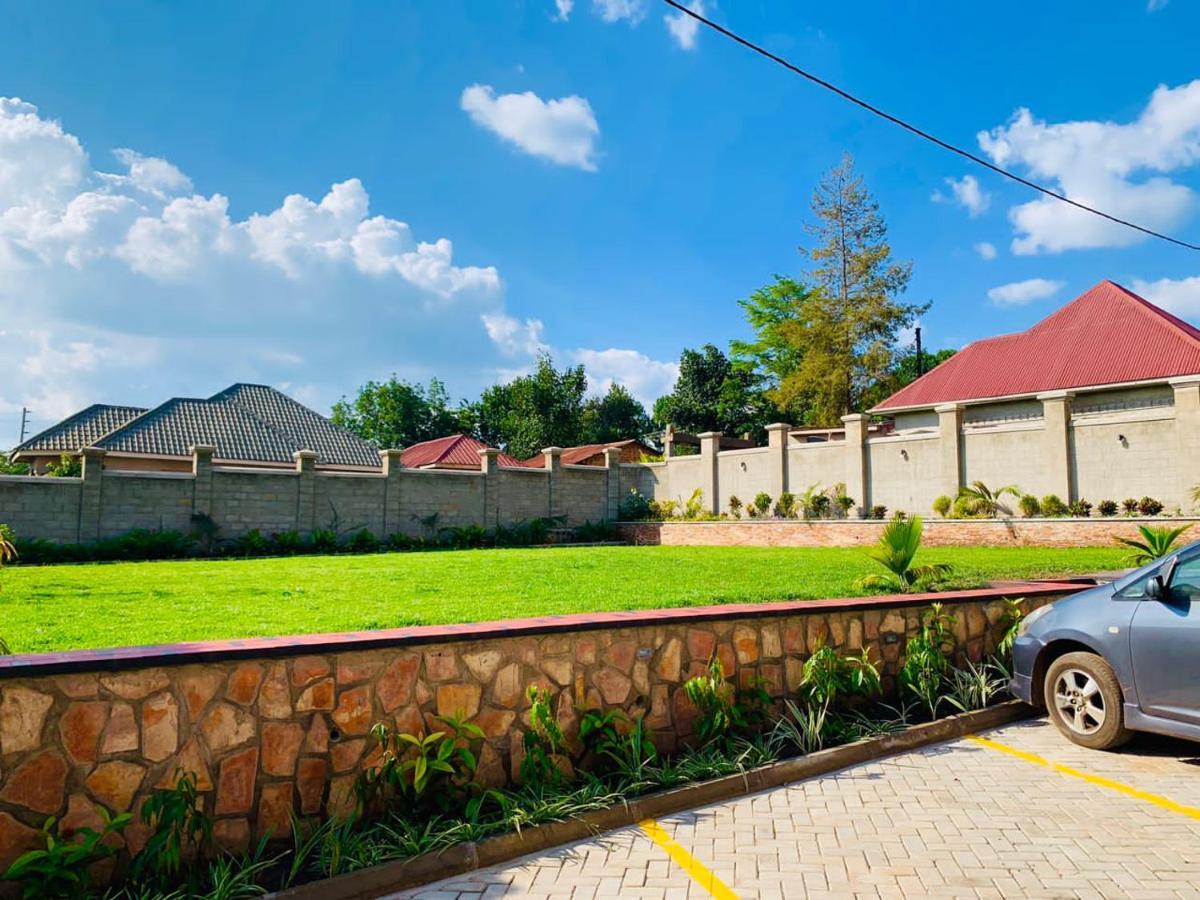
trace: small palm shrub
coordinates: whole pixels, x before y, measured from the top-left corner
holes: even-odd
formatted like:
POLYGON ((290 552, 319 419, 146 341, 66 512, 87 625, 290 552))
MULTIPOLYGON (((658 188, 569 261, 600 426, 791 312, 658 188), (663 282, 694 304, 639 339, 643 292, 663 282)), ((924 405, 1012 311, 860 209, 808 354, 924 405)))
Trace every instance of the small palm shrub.
POLYGON ((1126 516, 1133 516, 1137 514, 1138 510, 1138 500, 1135 498, 1126 498, 1121 501, 1121 509, 1126 516))
POLYGON ((954 501, 949 495, 941 495, 934 500, 932 507, 935 513, 939 516, 944 518, 948 516, 951 510, 954 501))
POLYGON ((780 494, 775 506, 775 515, 784 518, 791 518, 795 517, 797 510, 797 500, 795 494, 785 491, 780 494))
POLYGON ((1127 565, 1140 566, 1165 556, 1173 550, 1179 537, 1191 528, 1191 524, 1173 528, 1139 525, 1138 529, 1142 536, 1141 540, 1117 537, 1113 539, 1119 544, 1131 548, 1132 552, 1122 559, 1127 565))
POLYGON ((940 603, 934 603, 922 619, 921 627, 917 635, 908 640, 903 665, 899 674, 899 679, 902 689, 911 694, 927 708, 932 719, 936 717, 938 708, 942 699, 941 688, 951 668, 950 653, 954 645, 953 630, 956 619, 945 611, 940 603))
POLYGON ((856 504, 854 498, 842 494, 836 498, 836 502, 840 510, 843 517, 847 516, 856 504))
POLYGON ((701 517, 704 512, 704 494, 702 488, 696 488, 684 503, 682 516, 686 519, 696 519, 701 517))
POLYGON ((980 480, 974 480, 971 485, 961 488, 959 496, 968 500, 972 515, 982 517, 994 518, 999 515, 1012 516, 1012 509, 1003 502, 1003 496, 1008 495, 1020 498, 1021 494, 1020 490, 1014 485, 1006 485, 994 490, 980 480))
POLYGON ((729 512, 732 517, 736 519, 740 519, 743 506, 741 499, 735 495, 731 495, 728 501, 729 512))
POLYGON ((972 518, 978 516, 976 506, 973 500, 969 496, 960 495, 953 500, 950 514, 952 518, 972 518))
POLYGON ((889 522, 875 547, 866 550, 868 556, 888 570, 889 575, 873 574, 859 578, 855 585, 860 589, 887 589, 911 592, 928 588, 947 578, 952 572, 952 567, 947 564, 913 565, 914 558, 920 547, 923 531, 923 523, 919 515, 906 520, 897 516, 889 522))
MULTIPOLYGON (((870 510, 870 518, 878 520, 882 520, 886 518, 888 509, 885 505, 873 505, 870 510)), ((896 515, 897 518, 903 518, 903 513, 897 510, 896 515)))
POLYGON ((770 495, 765 492, 760 491, 756 495, 753 502, 753 511, 752 515, 759 517, 765 517, 771 506, 772 499, 770 495))
POLYGON ((1093 506, 1090 502, 1083 498, 1079 498, 1071 503, 1069 506, 1070 515, 1077 517, 1090 517, 1093 506))
POLYGON ((829 708, 840 698, 864 697, 876 695, 881 691, 880 672, 878 666, 871 661, 868 650, 864 649, 857 655, 840 656, 834 647, 820 645, 803 665, 800 689, 810 707, 829 708))
POLYGON ((818 493, 813 496, 807 510, 812 518, 824 518, 828 516, 831 503, 829 496, 824 493, 818 493))
POLYGON ((1043 514, 1048 517, 1062 517, 1068 515, 1069 511, 1067 504, 1063 502, 1061 498, 1054 494, 1048 494, 1041 499, 1041 506, 1043 514))
POLYGON ((1151 517, 1156 516, 1162 512, 1164 507, 1163 503, 1155 499, 1148 496, 1144 496, 1138 502, 1138 512, 1143 516, 1151 517))
POLYGON ((1018 506, 1023 516, 1027 518, 1031 518, 1039 516, 1043 513, 1041 504, 1036 496, 1029 494, 1023 494, 1018 501, 1018 506))
POLYGON ((1117 502, 1110 499, 1100 501, 1097 505, 1097 512, 1103 517, 1111 517, 1116 515, 1119 508, 1117 502))

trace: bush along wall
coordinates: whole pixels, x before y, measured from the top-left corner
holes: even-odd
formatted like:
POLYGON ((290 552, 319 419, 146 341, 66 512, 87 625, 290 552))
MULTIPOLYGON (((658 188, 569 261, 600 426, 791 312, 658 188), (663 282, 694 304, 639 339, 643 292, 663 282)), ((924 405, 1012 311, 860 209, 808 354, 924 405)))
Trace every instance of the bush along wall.
MULTIPOLYGON (((978 676, 1013 627, 1013 598, 1024 594, 1026 610, 1075 590, 1069 586, 1032 585, 1016 592, 946 592, 941 614, 931 620, 928 595, 770 604, 757 607, 661 610, 635 617, 614 614, 305 639, 294 644, 269 639, 172 648, 9 658, 0 663, 0 870, 48 845, 42 829, 106 856, 96 875, 165 885, 178 875, 163 872, 188 845, 229 856, 217 871, 188 865, 188 874, 205 879, 201 895, 221 878, 283 879, 327 874, 612 802, 626 794, 724 773, 791 751, 767 743, 775 727, 808 744, 859 734, 884 698, 909 703, 908 720, 946 711, 952 695, 967 703, 948 663, 923 682, 911 667, 916 639, 977 670, 971 688, 992 697, 999 675, 978 676), (832 723, 814 737, 811 716, 832 723)), ((38 855, 15 873, 47 897, 55 894, 37 879, 67 863, 38 855)))

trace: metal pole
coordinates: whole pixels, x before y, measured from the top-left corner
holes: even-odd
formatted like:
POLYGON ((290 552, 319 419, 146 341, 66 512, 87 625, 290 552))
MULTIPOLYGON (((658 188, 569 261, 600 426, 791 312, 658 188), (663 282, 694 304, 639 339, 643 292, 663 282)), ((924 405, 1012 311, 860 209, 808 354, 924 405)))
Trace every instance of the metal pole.
POLYGON ((22 412, 19 443, 24 443, 26 434, 28 415, 29 410, 25 407, 22 407, 22 412))
POLYGON ((916 368, 917 376, 920 377, 924 374, 923 367, 922 342, 921 339, 921 326, 917 325, 915 329, 916 361, 916 368))

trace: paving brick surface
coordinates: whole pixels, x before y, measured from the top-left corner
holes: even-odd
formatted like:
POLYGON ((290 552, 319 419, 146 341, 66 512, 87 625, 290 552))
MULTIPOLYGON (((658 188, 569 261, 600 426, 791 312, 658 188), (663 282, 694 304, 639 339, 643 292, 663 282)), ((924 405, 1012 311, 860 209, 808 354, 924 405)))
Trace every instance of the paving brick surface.
MULTIPOLYGON (((1200 897, 1200 820, 966 741, 957 741, 660 820, 669 834, 741 897, 1169 898, 1200 897)), ((496 897, 632 897, 662 900, 710 896, 639 829, 630 828, 394 896, 427 900, 472 900, 496 897)), ((987 737, 1054 762, 1200 808, 1200 745, 1144 736, 1119 752, 1105 754, 1074 747, 1044 721, 1031 721, 992 731, 987 737)))

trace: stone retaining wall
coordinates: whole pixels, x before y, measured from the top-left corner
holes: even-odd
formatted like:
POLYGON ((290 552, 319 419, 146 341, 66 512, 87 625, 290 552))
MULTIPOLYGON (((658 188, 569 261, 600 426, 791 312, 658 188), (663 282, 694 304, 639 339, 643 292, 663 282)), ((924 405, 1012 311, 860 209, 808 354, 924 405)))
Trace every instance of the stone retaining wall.
MULTIPOLYGON (((552 692, 558 720, 574 739, 581 709, 617 708, 645 719, 658 745, 669 750, 691 734, 695 714, 681 686, 715 654, 737 682, 760 676, 773 697, 781 699, 797 691, 803 660, 822 643, 852 652, 864 647, 883 664, 885 685, 892 691, 904 644, 931 600, 942 601, 956 617, 960 652, 976 660, 992 650, 1003 629, 1004 597, 1025 597, 1029 609, 1081 589, 1079 585, 1037 583, 941 594, 642 611, 361 633, 0 657, 0 871, 37 840, 37 828, 52 814, 68 829, 97 825, 96 803, 116 812, 136 811, 153 787, 172 784, 179 769, 195 773, 220 846, 239 851, 266 832, 287 835, 291 811, 304 816, 340 815, 351 807, 354 775, 378 759, 368 729, 381 720, 411 734, 432 727, 438 714, 465 714, 484 731, 478 775, 484 784, 501 785, 512 780, 520 765, 523 730, 528 727, 527 687, 534 683, 552 692)), ((128 851, 137 852, 149 836, 137 821, 124 833, 128 851)))
MULTIPOLYGON (((778 520, 736 521, 721 520, 689 522, 631 522, 618 524, 618 534, 623 540, 640 545, 733 546, 834 547, 867 546, 878 540, 887 522, 878 520, 778 520)), ((1200 524, 1200 518, 1114 518, 1010 519, 979 520, 951 519, 924 519, 923 546, 977 546, 1112 547, 1116 537, 1139 538, 1138 525, 1176 527, 1200 524)), ((1182 537, 1183 542, 1200 538, 1200 529, 1192 529, 1182 537)))

